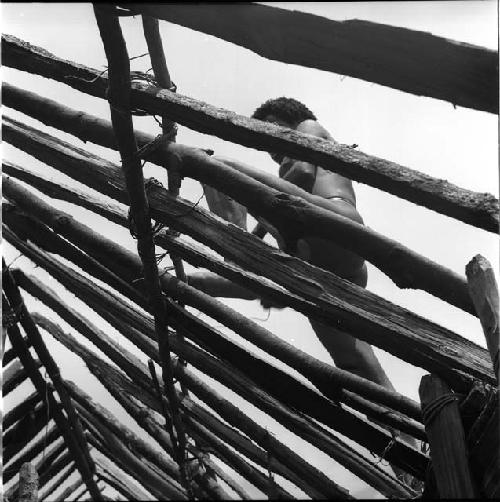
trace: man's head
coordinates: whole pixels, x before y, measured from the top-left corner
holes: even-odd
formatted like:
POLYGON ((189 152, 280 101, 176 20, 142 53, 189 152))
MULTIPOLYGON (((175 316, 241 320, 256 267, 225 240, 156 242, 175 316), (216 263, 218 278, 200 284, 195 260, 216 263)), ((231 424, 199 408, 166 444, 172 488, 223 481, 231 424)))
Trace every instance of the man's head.
MULTIPOLYGON (((252 118, 273 123, 294 129, 302 122, 309 119, 316 120, 315 115, 302 103, 292 98, 280 97, 281 98, 270 99, 257 108, 253 114, 252 118)), ((284 155, 271 153, 271 158, 280 164, 284 155)))
POLYGON ((281 98, 270 99, 256 109, 251 118, 277 123, 291 128, 295 128, 299 124, 305 120, 309 119, 316 120, 315 115, 302 103, 292 98, 280 97, 281 98))

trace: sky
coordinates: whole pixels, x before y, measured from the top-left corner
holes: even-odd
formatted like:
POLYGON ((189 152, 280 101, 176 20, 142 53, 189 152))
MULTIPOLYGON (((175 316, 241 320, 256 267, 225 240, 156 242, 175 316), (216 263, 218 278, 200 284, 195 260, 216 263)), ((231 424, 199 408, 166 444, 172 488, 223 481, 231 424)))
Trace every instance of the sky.
MULTIPOLYGON (((491 193, 498 197, 498 116, 454 106, 447 102, 417 96, 342 75, 267 60, 245 49, 202 33, 161 21, 160 25, 169 71, 180 93, 247 116, 268 98, 282 96, 294 97, 307 105, 337 141, 348 144, 357 143, 360 151, 389 160, 474 191, 491 193)), ((498 237, 360 183, 354 183, 358 208, 366 225, 462 275, 466 265, 475 254, 482 254, 492 263, 498 278, 498 237)), ((361 19, 430 32, 436 35, 497 50, 497 2, 489 0, 480 2, 379 2, 339 3, 267 2, 270 5, 309 12, 336 20, 361 19)), ((90 4, 2 3, 2 30, 48 50, 58 56, 98 69, 104 69, 106 59, 90 4)), ((369 265, 368 290, 441 325, 482 346, 486 346, 479 322, 476 318, 424 292, 399 289, 386 275, 369 265)), ((321 360, 331 362, 328 354, 316 338, 306 318, 288 309, 271 311, 269 318, 257 301, 223 300, 229 305, 257 321, 279 336, 321 360)), ((213 385, 294 449, 304 452, 303 456, 357 496, 376 497, 376 493, 328 457, 314 449, 220 385, 211 381, 213 385)), ((82 94, 62 84, 3 67, 2 80, 109 120, 107 102, 82 94)), ((92 376, 81 361, 47 335, 47 342, 65 377, 76 382, 99 402, 109 407, 142 437, 146 437, 92 376)), ((277 167, 266 153, 243 147, 179 126, 177 141, 187 145, 213 149, 216 154, 233 157, 262 170, 277 174, 277 167)), ((418 400, 418 386, 424 370, 412 366, 379 349, 374 349, 398 391, 418 400)), ((134 251, 135 244, 128 232, 89 212, 55 200, 54 205, 134 251)), ((22 257, 15 264, 43 279, 73 306, 77 307, 98 325, 114 332, 103 320, 62 288, 52 278, 22 257)), ((4 113, 118 163, 118 153, 76 139, 11 110, 3 109, 4 113)), ((120 18, 130 57, 147 51, 140 18, 120 18)), ((3 144, 3 157, 53 179, 68 182, 63 176, 20 151, 3 144)), ((184 180, 181 197, 195 201, 202 195, 201 187, 196 181, 184 180)), ((32 389, 26 383, 4 399, 4 409, 8 410, 32 389)), ((135 118, 136 128, 157 135, 158 125, 149 117, 135 118)), ((166 183, 166 173, 156 166, 146 165, 145 174, 166 183)), ((145 71, 151 66, 146 56, 132 61, 132 69, 145 71)), ((18 257, 18 253, 4 242, 3 251, 7 264, 18 257)), ((27 304, 31 310, 47 313, 39 303, 28 297, 27 304)), ((222 330, 256 353, 265 355, 228 330, 222 330)), ((126 340, 119 338, 125 348, 137 352, 126 340)))

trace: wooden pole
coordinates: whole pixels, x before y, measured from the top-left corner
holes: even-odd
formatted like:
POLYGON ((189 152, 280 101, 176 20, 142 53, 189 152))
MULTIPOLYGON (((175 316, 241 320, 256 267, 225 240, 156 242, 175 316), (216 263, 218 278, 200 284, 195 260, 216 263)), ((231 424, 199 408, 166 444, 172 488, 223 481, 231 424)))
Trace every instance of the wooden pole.
MULTIPOLYGON (((12 308, 20 312, 20 322, 28 339, 29 337, 37 354, 44 366, 52 381, 61 401, 61 407, 67 415, 67 419, 57 414, 57 412, 53 415, 57 422, 66 424, 67 430, 65 438, 68 442, 67 447, 73 455, 81 456, 82 462, 82 477, 92 496, 100 501, 100 493, 92 477, 95 468, 86 443, 81 426, 70 399, 66 392, 61 380, 59 369, 47 348, 25 305, 19 290, 9 271, 3 261, 2 280, 2 286, 12 308)), ((33 380, 38 392, 42 392, 46 384, 40 385, 39 379, 41 375, 37 372, 37 377, 33 380)), ((32 375, 36 372, 37 368, 32 368, 32 375)), ((25 360, 31 363, 31 356, 25 360)), ((54 399, 51 393, 49 398, 54 399)), ((17 338, 17 333, 13 336, 17 338)))
POLYGON ((458 406, 458 396, 450 391, 449 387, 439 377, 432 375, 423 375, 419 389, 427 435, 429 439, 430 453, 436 482, 440 497, 444 499, 451 499, 476 498, 477 494, 471 474, 468 459, 468 454, 458 406))
POLYGON ((44 403, 22 418, 11 427, 3 436, 3 465, 5 465, 26 446, 26 444, 30 441, 47 425, 50 420, 50 416, 47 411, 47 407, 44 403))
MULTIPOLYGON (((4 397, 6 396, 29 378, 29 376, 26 371, 21 362, 17 359, 4 370, 2 382, 2 393, 4 397)), ((34 364, 38 369, 41 365, 39 360, 35 359, 34 364)))
POLYGON ((158 4, 124 3, 122 7, 133 10, 134 14, 150 15, 219 38, 250 50, 267 59, 313 68, 374 82, 420 96, 427 96, 445 100, 456 105, 498 113, 498 82, 496 54, 493 50, 452 40, 421 31, 354 19, 338 21, 296 10, 292 10, 257 4, 229 5, 227 9, 220 5, 175 5, 171 7, 158 4), (296 30, 297 25, 301 27, 300 32, 296 30))
MULTIPOLYGON (((178 343, 175 337, 172 340, 172 346, 178 353, 183 355, 189 361, 204 371, 208 371, 213 376, 218 379, 223 378, 227 385, 231 387, 235 385, 234 378, 234 374, 230 378, 224 372, 222 373, 210 362, 211 358, 198 351, 190 345, 182 344, 178 343)), ((307 389, 299 385, 298 392, 302 390, 307 402, 312 401, 311 402, 310 406, 305 407, 308 413, 313 413, 315 417, 328 424, 331 423, 332 414, 337 414, 341 411, 334 408, 330 408, 322 414, 317 412, 322 409, 326 403, 326 401, 322 402, 318 401, 319 396, 306 392, 307 389)), ((111 318, 109 314, 113 311, 113 305, 101 294, 98 301, 91 303, 95 309, 117 328, 125 334, 127 333, 127 327, 119 323, 117 325, 117 319, 123 318, 124 312, 117 314, 117 317, 111 318), (107 306, 102 310, 99 308, 105 305, 107 306)), ((245 362, 245 356, 247 360, 250 357, 240 350, 239 352, 235 353, 235 357, 245 366, 246 371, 255 374, 255 369, 258 368, 260 363, 254 358, 250 358, 247 365, 245 362)), ((43 295, 43 301, 58 311, 68 322, 72 323, 75 316, 74 313, 71 317, 67 317, 67 312, 56 305, 57 304, 48 292, 47 288, 41 288, 46 291, 43 295)), ((276 378, 279 383, 286 376, 272 368, 265 368, 267 369, 258 370, 257 373, 267 371, 271 371, 271 374, 276 374, 276 378)), ((89 301, 89 297, 82 291, 81 287, 76 289, 69 284, 64 279, 60 279, 68 287, 80 296, 87 297, 87 301, 89 301)), ((227 342, 217 350, 223 353, 231 353, 231 349, 234 353, 235 347, 230 345, 227 342)), ((208 341, 215 341, 218 337, 221 341, 225 340, 209 329, 207 332, 208 341)), ((396 453, 396 451, 400 451, 404 444, 400 444, 394 451, 394 457, 389 456, 399 463, 400 453, 396 453)), ((416 458, 413 454, 414 461, 408 463, 404 462, 402 467, 407 469, 415 467, 415 462, 418 456, 416 458)), ((382 452, 388 442, 394 443, 388 438, 386 443, 382 442, 377 445, 378 451, 382 452)), ((41 287, 40 284, 36 289, 38 290, 34 291, 32 287, 28 287, 31 294, 40 295, 41 287)), ((91 339, 103 350, 105 350, 100 341, 95 339, 96 334, 93 334, 91 339)), ((355 417, 352 416, 349 420, 344 416, 345 424, 349 423, 353 428, 353 419, 355 422, 355 417)), ((279 395, 279 384, 278 387, 269 387, 269 390, 275 394, 279 395)), ((138 321, 137 317, 135 321, 136 326, 140 327, 144 321, 141 315, 138 321)), ((90 286, 86 290, 95 293, 97 290, 95 285, 90 286)), ((377 433, 377 430, 372 427, 371 432, 364 434, 370 436, 377 433)), ((66 276, 70 275, 74 277, 77 277, 74 272, 67 271, 66 276)), ((260 385, 265 385, 265 380, 257 379, 260 385)), ((154 340, 154 333, 152 332, 150 327, 149 336, 154 340)), ((348 426, 343 432, 350 435, 349 428, 348 426)), ((157 358, 156 354, 149 352, 150 357, 157 358)), ((203 339, 195 338, 196 341, 203 344, 203 339)), ((129 313, 128 318, 128 323, 132 322, 132 319, 129 313)), ((294 405, 300 405, 300 403, 294 401, 294 405)), ((99 338, 103 339, 103 334, 101 333, 99 338)), ((291 383, 290 382, 285 386, 290 387, 291 383)), ((414 472, 418 475, 419 469, 414 472)), ((20 281, 26 286, 25 281, 20 281)), ((297 381, 292 383, 297 386, 297 381)), ((348 456, 343 458, 347 461, 348 456)), ((141 349, 145 349, 144 344, 141 349)), ((364 427, 369 427, 367 423, 364 427)), ((81 325, 81 321, 79 321, 79 326, 81 325)), ((201 326, 198 322, 198 328, 201 326)), ((83 279, 79 282, 82 284, 83 279)), ((258 400, 257 396, 253 396, 258 400)), ((261 401, 261 405, 263 405, 263 401, 261 401)), ((359 422, 359 426, 363 425, 359 422)), ((235 373, 233 368, 232 372, 235 373)))
POLYGON ((159 281, 148 201, 145 190, 142 168, 133 129, 132 117, 130 111, 130 62, 118 18, 114 13, 95 5, 94 12, 108 62, 109 85, 107 94, 111 110, 111 118, 122 161, 122 167, 130 202, 130 209, 136 231, 138 253, 141 259, 148 298, 154 314, 159 349, 162 359, 162 377, 172 411, 173 427, 170 431, 174 445, 175 459, 179 465, 182 482, 190 497, 190 490, 185 469, 186 453, 186 439, 181 419, 178 411, 179 407, 173 381, 167 326, 168 320, 159 281))
MULTIPOLYGON (((401 288, 422 289, 474 315, 475 311, 469 296, 465 279, 449 269, 422 256, 407 247, 339 214, 329 206, 327 200, 323 199, 319 207, 315 201, 305 199, 294 194, 280 191, 260 181, 261 176, 251 177, 248 172, 241 172, 234 168, 235 163, 229 164, 214 159, 195 149, 177 144, 167 144, 161 152, 156 154, 159 158, 158 162, 168 169, 169 165, 164 161, 166 154, 173 153, 181 159, 182 172, 227 194, 248 207, 255 215, 264 217, 287 233, 294 228, 295 239, 305 232, 330 240, 336 235, 335 242, 347 250, 366 259, 386 274, 401 288), (444 288, 443 282, 454 286, 444 288)), ((96 156, 90 157, 82 150, 67 144, 62 145, 59 141, 5 117, 3 127, 3 135, 6 141, 88 185, 90 181, 83 176, 81 165, 82 161, 95 171, 96 156), (64 162, 50 154, 54 148, 69 158, 64 162), (77 172, 72 167, 76 161, 79 165, 77 172)), ((90 140, 107 147, 113 147, 115 141, 110 123, 54 103, 50 103, 38 96, 25 96, 23 90, 20 96, 15 95, 16 108, 27 113, 26 103, 33 102, 32 115, 50 125, 85 139, 91 134, 90 140), (80 134, 82 129, 89 132, 84 135, 80 134)), ((98 189, 124 203, 124 182, 117 186, 106 183, 98 189)), ((100 176, 106 177, 106 172, 119 170, 115 165, 99 159, 100 176)), ((137 133, 138 145, 146 145, 155 139, 150 136, 137 133)), ((156 220, 161 220, 161 214, 156 214, 154 200, 149 199, 156 220)), ((8 99, 10 91, 8 86, 3 92, 8 99)), ((185 208, 175 214, 184 214, 185 208)))
POLYGON ((500 322, 498 286, 495 277, 491 264, 482 255, 477 255, 466 265, 466 273, 468 280, 470 294, 480 320, 486 340, 493 366, 494 372, 497 378, 497 384, 500 383, 500 371, 499 364, 500 342, 499 326, 500 322))
POLYGON ((133 500, 150 500, 151 496, 147 494, 137 486, 129 482, 107 458, 102 455, 96 459, 96 465, 98 476, 128 499, 133 500))
POLYGON ((111 434, 109 438, 102 435, 94 423, 90 422, 90 417, 87 415, 84 419, 89 432, 87 436, 90 443, 109 459, 112 459, 115 464, 122 470, 132 477, 144 488, 156 498, 160 500, 188 500, 183 491, 177 496, 171 494, 177 491, 164 475, 143 458, 135 455, 120 441, 111 434))
MULTIPOLYGON (((209 244, 219 249, 222 241, 227 237, 227 250, 231 247, 233 256, 245 266, 262 272, 304 298, 308 304, 307 314, 321 318, 328 323, 341 321, 342 330, 376 345, 412 363, 440 373, 460 390, 468 387, 473 380, 466 376, 471 373, 487 381, 495 381, 489 366, 489 356, 485 350, 446 329, 392 304, 381 298, 306 263, 290 257, 284 263, 276 252, 270 253, 266 245, 233 227, 229 229, 221 221, 217 221, 204 212, 199 212, 186 204, 184 220, 190 218, 196 227, 196 235, 212 236, 209 244), (452 351, 443 349, 444 341, 457 347, 452 351), (265 257, 270 266, 254 268, 265 257), (405 316, 404 326, 400 323, 394 323, 391 319, 405 316), (196 212, 201 216, 198 221, 191 217, 196 212), (217 239, 212 235, 217 230, 217 239), (253 248, 255 255, 249 254, 253 248), (321 300, 317 297, 321 290, 321 300)), ((106 242, 106 252, 100 254, 99 259, 104 260, 110 251, 115 257, 124 255, 116 244, 99 236, 87 229, 85 239, 79 238, 78 242, 87 252, 89 237, 106 242)), ((4 184, 4 191, 25 209, 37 199, 31 194, 16 196, 13 190, 14 184, 11 180, 4 184)), ((71 232, 71 238, 76 240, 77 234, 73 229, 85 227, 76 224, 69 219, 64 219, 64 225, 58 224, 58 230, 71 232)), ((56 213, 46 205, 49 212, 46 221, 50 222, 56 213)), ((37 212, 44 206, 36 201, 37 212)), ((16 186, 15 191, 21 194, 22 190, 16 186)), ((163 199, 163 206, 169 202, 163 199)), ((46 217, 40 212, 40 217, 46 217)))
POLYGON ((3 417, 2 424, 2 428, 4 432, 16 422, 26 415, 29 411, 34 410, 37 405, 41 402, 41 396, 35 391, 20 403, 6 413, 3 417))
POLYGON ((73 463, 71 463, 68 469, 56 480, 55 475, 51 481, 53 481, 52 486, 40 494, 39 498, 40 502, 45 500, 61 486, 76 469, 76 465, 73 463))
MULTIPOLYGON (((106 427, 130 449, 137 457, 142 456, 160 468, 165 473, 175 481, 179 481, 179 474, 176 464, 168 457, 155 450, 151 445, 140 438, 131 430, 116 420, 110 412, 96 402, 86 393, 71 381, 66 380, 65 385, 72 397, 78 404, 78 408, 86 410, 97 420, 106 427)), ((182 487, 178 484, 177 489, 183 491, 182 487)))
MULTIPOLYGON (((492 194, 480 194, 463 189, 446 181, 436 179, 422 173, 383 159, 371 156, 335 142, 299 133, 282 127, 241 116, 229 111, 220 109, 187 97, 151 86, 146 89, 138 85, 133 88, 131 95, 132 105, 153 114, 167 114, 171 119, 200 132, 216 135, 224 139, 262 150, 273 151, 315 164, 359 182, 365 183, 465 222, 496 233, 499 225, 498 201, 492 194)), ((2 36, 3 62, 7 65, 60 81, 74 88, 101 98, 105 98, 106 79, 98 75, 102 72, 62 60, 40 48, 31 46, 11 36, 2 36)))
MULTIPOLYGON (((64 502, 68 501, 70 496, 78 489, 82 486, 83 483, 81 479, 78 479, 78 480, 63 490, 60 495, 56 498, 55 497, 54 502, 64 502)), ((73 497, 73 500, 77 500, 77 497, 73 497)), ((84 486, 84 487, 86 491, 86 487, 84 486)))
MULTIPOLYGON (((314 364, 315 370, 319 370, 319 374, 311 371, 311 367, 315 360, 291 346, 263 328, 205 295, 186 285, 179 283, 175 283, 165 274, 166 279, 161 282, 175 296, 180 296, 187 303, 196 307, 218 320, 270 353, 303 373, 322 390, 326 387, 328 379, 334 378, 334 384, 340 384, 385 403, 409 414, 415 418, 420 417, 420 411, 417 404, 400 395, 395 399, 389 397, 394 394, 380 386, 344 371, 335 369, 323 363, 314 364), (373 388, 373 392, 368 391, 373 388)), ((102 252, 95 254, 95 247, 92 243, 104 242, 101 236, 87 232, 80 237, 76 237, 75 231, 70 231, 66 236, 85 244, 87 252, 99 258, 101 262, 108 262, 110 267, 117 262, 123 262, 131 281, 139 265, 133 256, 114 244, 112 248, 106 246, 113 259, 106 258, 106 253, 102 252)), ((28 245, 16 244, 37 263, 42 264, 40 253, 35 254, 31 252, 28 245)), ((56 268, 52 267, 53 273, 58 274, 61 270, 58 264, 56 268)), ((42 206, 37 205, 38 214, 43 214, 42 206)), ((60 218, 57 212, 51 217, 58 221, 60 218)), ((87 268, 84 262, 76 262, 80 267, 87 268)), ((77 225, 72 227, 77 231, 81 227, 77 225)), ((180 313, 176 310, 171 310, 170 314, 180 313)), ((100 278, 108 282, 106 278, 99 274, 100 278)), ((42 266, 47 267, 47 259, 42 266)), ((185 315, 179 319, 188 319, 185 315)), ((10 238, 7 231, 6 238, 10 238)), ((4 216, 8 219, 9 213, 4 216)), ((122 293, 126 294, 121 288, 122 293)), ((197 326, 201 325, 198 321, 197 326)))
POLYGON ((38 476, 37 472, 32 464, 27 462, 22 465, 19 475, 19 479, 18 502, 38 502, 38 476))
MULTIPOLYGON (((111 366, 98 357, 75 340, 71 335, 64 333, 60 329, 56 330, 51 329, 51 332, 57 339, 71 350, 77 352, 84 360, 91 371, 106 387, 120 403, 132 414, 130 406, 132 400, 122 398, 126 395, 134 395, 137 399, 142 400, 151 387, 149 382, 149 378, 145 379, 147 372, 145 368, 138 370, 133 373, 125 370, 135 381, 142 382, 141 389, 132 394, 131 387, 132 383, 129 381, 125 392, 122 387, 117 387, 109 383, 111 376, 118 378, 119 373, 111 366)), ((290 481, 300 483, 305 464, 295 453, 290 451, 289 454, 290 458, 284 465, 290 465, 292 471, 300 472, 298 481, 293 476, 290 481)), ((157 411, 161 410, 160 406, 153 394, 149 394, 151 399, 148 403, 149 406, 154 406, 157 411)), ((313 487, 315 483, 319 488, 324 484, 322 475, 319 477, 313 477, 313 487)), ((281 471, 278 466, 273 466, 273 469, 288 478, 287 471, 281 471)), ((216 400, 221 398, 217 397, 215 392, 208 389, 208 393, 216 400)), ((140 423, 144 423, 145 411, 142 411, 138 414, 141 415, 140 423)), ((276 441, 276 448, 283 447, 285 451, 289 451, 285 446, 276 441)), ((313 491, 316 495, 320 493, 317 488, 313 491)), ((186 397, 183 402, 187 401, 190 398, 186 397)), ((121 378, 122 385, 126 383, 121 378)), ((310 470, 306 466, 306 473, 310 470)), ((311 472, 317 472, 313 468, 311 472)), ((185 371, 189 374, 189 369, 185 371)), ((138 367, 142 365, 139 362, 138 367)), ((324 494, 329 492, 323 492, 323 498, 324 494)), ((302 488, 301 484, 297 485, 302 488)))
POLYGON ((51 427, 51 429, 33 444, 29 447, 15 460, 9 464, 5 463, 3 471, 3 483, 6 484, 17 474, 24 463, 31 462, 42 452, 46 452, 49 448, 53 446, 55 442, 59 440, 61 436, 57 428, 51 427))
MULTIPOLYGON (((386 408, 382 408, 348 391, 339 390, 339 400, 367 414, 390 426, 424 440, 426 438, 423 427, 399 414, 391 411, 386 408)), ((30 240, 72 261, 86 270, 95 265, 90 257, 78 250, 79 255, 77 260, 73 249, 69 243, 50 231, 41 232, 42 227, 35 220, 24 218, 22 228, 30 227, 30 240)), ((267 342, 276 339, 278 344, 282 341, 273 334, 262 328, 257 324, 250 321, 251 327, 259 332, 259 329, 263 331, 263 344, 257 341, 257 345, 280 359, 300 371, 312 381, 316 381, 308 366, 299 363, 310 356, 304 353, 298 355, 299 364, 295 363, 293 358, 285 357, 273 349, 273 343, 269 348, 267 342)), ((218 316, 216 307, 216 313, 214 317, 235 329, 249 340, 253 339, 241 331, 244 326, 246 318, 236 313, 234 315, 241 317, 243 321, 234 325, 218 316)), ((115 276, 98 264, 100 273, 96 276, 113 286, 117 286, 114 282, 115 276)), ((13 223, 13 211, 4 211, 4 219, 12 229, 13 223)), ((283 347, 293 353, 298 351, 292 345, 283 347)), ((130 297, 129 290, 121 288, 122 293, 130 297)), ((205 312, 209 311, 206 306, 198 305, 205 312)), ((97 309, 102 306, 99 301, 95 304, 97 309)), ((373 437, 373 434, 364 434, 364 437, 373 437)), ((349 428, 353 431, 352 420, 349 428)), ((119 287, 126 284, 121 281, 119 287)), ((320 362, 313 359, 313 363, 320 362)), ((214 301, 207 298, 210 303, 214 301)), ((144 303, 139 300, 139 304, 144 303)), ((136 299, 133 295, 132 299, 136 299)))
MULTIPOLYGON (((51 392, 47 392, 47 396, 49 405, 52 412, 52 416, 65 439, 67 445, 82 474, 82 477, 86 482, 96 500, 100 500, 100 494, 92 478, 92 474, 90 470, 85 457, 82 453, 79 444, 74 435, 74 431, 70 427, 59 406, 51 392)), ((23 342, 21 333, 15 324, 9 328, 8 332, 12 345, 15 349, 25 368, 26 368, 35 387, 40 394, 45 395, 46 384, 39 371, 35 366, 31 355, 23 342)), ((5 285, 6 268, 4 264, 3 281, 3 285, 5 285)), ((40 479, 40 487, 42 483, 40 479)))

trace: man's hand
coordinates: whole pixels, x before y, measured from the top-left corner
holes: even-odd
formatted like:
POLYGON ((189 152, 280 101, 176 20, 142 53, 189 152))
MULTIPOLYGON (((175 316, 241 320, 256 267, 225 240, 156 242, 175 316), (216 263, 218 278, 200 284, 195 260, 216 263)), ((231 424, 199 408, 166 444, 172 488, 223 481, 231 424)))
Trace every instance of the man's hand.
POLYGON ((308 192, 311 193, 314 185, 317 171, 317 167, 310 163, 285 157, 279 168, 279 176, 283 179, 294 184, 299 187, 308 192))

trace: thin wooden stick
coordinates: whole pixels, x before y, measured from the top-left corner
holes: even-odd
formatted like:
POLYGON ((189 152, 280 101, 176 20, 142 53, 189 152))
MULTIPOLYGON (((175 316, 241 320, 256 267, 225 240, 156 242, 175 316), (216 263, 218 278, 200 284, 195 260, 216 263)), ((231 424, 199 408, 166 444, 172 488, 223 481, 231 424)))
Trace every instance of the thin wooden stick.
MULTIPOLYGON (((36 352, 44 366, 52 381, 61 401, 61 405, 68 418, 67 422, 70 427, 69 434, 76 442, 78 451, 84 460, 86 468, 82 473, 82 477, 92 496, 100 501, 100 493, 92 477, 95 467, 88 451, 88 447, 84 437, 78 417, 75 412, 70 399, 62 383, 59 369, 47 348, 35 324, 32 320, 23 300, 19 290, 8 269, 3 265, 2 278, 3 288, 11 306, 20 312, 20 321, 27 336, 31 341, 36 352)), ((69 449, 74 455, 73 442, 67 444, 69 449)), ((45 388, 45 385, 37 388, 38 392, 45 388)))
MULTIPOLYGON (((176 89, 171 80, 167 66, 160 33, 158 20, 148 16, 142 16, 143 28, 144 33, 150 55, 153 72, 158 83, 161 87, 171 90, 176 89)), ((181 177, 179 171, 179 162, 177 158, 171 155, 168 159, 171 169, 168 175, 168 182, 169 190, 174 196, 178 196, 180 192, 181 177)), ((162 132, 166 140, 175 142, 177 128, 175 123, 169 120, 167 115, 162 115, 162 132)), ((176 254, 171 254, 170 257, 173 263, 177 278, 184 282, 188 281, 187 280, 182 260, 176 254)), ((181 384, 181 388, 184 393, 188 391, 181 384)), ((178 334, 183 337, 182 330, 178 330, 178 334)))
MULTIPOLYGON (((239 163, 225 163, 212 158, 195 149, 177 144, 167 144, 160 153, 154 153, 147 159, 161 164, 168 169, 169 165, 164 158, 172 153, 181 159, 182 172, 227 194, 250 209, 254 214, 267 218, 279 228, 289 231, 293 228, 298 237, 304 232, 320 236, 330 241, 335 234, 337 244, 366 259, 386 274, 401 288, 422 289, 474 315, 475 311, 469 296, 465 279, 449 269, 420 255, 409 248, 364 226, 327 209, 328 201, 322 199, 320 208, 317 200, 308 200, 290 190, 286 190, 287 185, 277 187, 280 191, 267 185, 267 180, 261 176, 250 177, 251 170, 241 171, 236 169, 239 163), (454 285, 446 289, 443 284, 454 285)), ((35 117, 47 124, 61 129, 82 139, 89 140, 107 147, 116 148, 111 123, 46 100, 36 95, 25 95, 24 91, 11 91, 5 85, 4 93, 7 98, 11 92, 17 93, 13 99, 16 108, 35 117), (29 110, 25 108, 31 101, 33 105, 29 110)), ((54 165, 42 150, 47 149, 48 135, 33 136, 36 130, 24 127, 34 139, 26 140, 16 121, 5 117, 3 135, 5 139, 43 161, 54 165)), ((135 133, 139 145, 146 145, 155 139, 149 135, 135 133)), ((66 144, 65 154, 72 151, 81 156, 83 151, 66 144)), ((116 198, 116 187, 108 184, 106 194, 116 198)), ((61 165, 58 169, 63 169, 67 174, 70 166, 61 165)), ((110 167, 111 163, 106 163, 106 168, 110 167)), ((152 213, 157 220, 159 215, 152 213)))
MULTIPOLYGON (((132 90, 132 105, 151 113, 168 114, 171 119, 201 132, 216 135, 224 139, 262 150, 274 151, 316 164, 354 180, 365 183, 465 222, 496 233, 499 225, 498 200, 490 194, 478 194, 389 161, 359 152, 344 145, 292 131, 282 127, 247 118, 180 95, 153 87, 146 90, 139 87, 132 90)), ((106 79, 99 76, 98 71, 59 59, 41 48, 31 46, 11 36, 2 36, 4 64, 63 82, 75 88, 99 97, 105 97, 106 79)))
POLYGON ((130 209, 137 231, 137 248, 143 267, 144 278, 149 300, 155 317, 155 327, 158 337, 159 349, 162 359, 162 377, 169 400, 176 436, 171 438, 175 446, 175 452, 181 475, 182 483, 190 496, 190 489, 185 468, 186 453, 185 449, 186 441, 174 386, 167 329, 168 320, 159 281, 148 203, 145 191, 143 175, 134 134, 130 106, 130 62, 118 19, 115 14, 107 12, 94 5, 94 12, 108 62, 109 85, 108 90, 108 100, 110 105, 113 128, 116 136, 122 161, 122 167, 130 200, 130 209))

